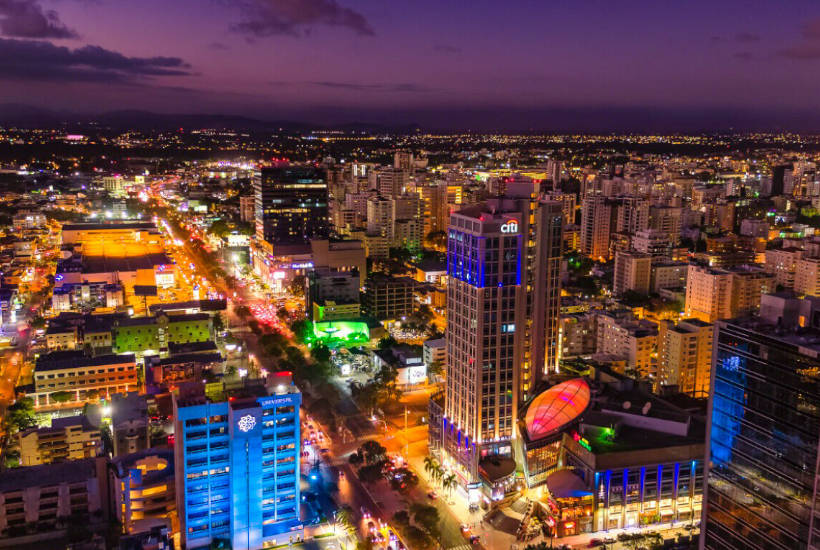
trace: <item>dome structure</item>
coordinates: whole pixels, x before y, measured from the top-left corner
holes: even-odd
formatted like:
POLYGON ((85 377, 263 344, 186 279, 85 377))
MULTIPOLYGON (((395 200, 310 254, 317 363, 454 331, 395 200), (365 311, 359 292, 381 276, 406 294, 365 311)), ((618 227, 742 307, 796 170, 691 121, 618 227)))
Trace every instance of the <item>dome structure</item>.
POLYGON ((561 428, 573 421, 586 409, 590 401, 590 387, 583 378, 576 378, 557 384, 537 396, 528 407, 525 417, 525 426, 530 440, 536 440, 555 433, 561 428))

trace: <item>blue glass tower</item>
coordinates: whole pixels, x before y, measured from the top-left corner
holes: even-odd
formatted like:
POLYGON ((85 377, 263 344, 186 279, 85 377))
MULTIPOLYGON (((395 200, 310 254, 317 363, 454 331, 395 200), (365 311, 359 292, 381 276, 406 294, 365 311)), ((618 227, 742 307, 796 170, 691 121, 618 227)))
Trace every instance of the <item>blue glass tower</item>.
POLYGON ((252 550, 290 542, 303 537, 299 514, 299 425, 301 395, 293 384, 280 384, 274 394, 269 395, 263 386, 246 387, 239 391, 212 392, 209 386, 206 396, 204 385, 195 383, 180 389, 180 394, 174 398, 175 429, 176 495, 183 543, 187 549, 206 547, 214 541, 228 540, 232 548, 252 550))
MULTIPOLYGON (((717 550, 756 548, 776 550, 795 550, 815 548, 820 540, 820 525, 817 520, 818 446, 820 442, 820 331, 814 326, 787 327, 781 315, 777 320, 754 318, 717 322, 708 459, 708 466, 702 548, 717 550)), ((818 319, 813 315, 805 315, 804 320, 818 319)))

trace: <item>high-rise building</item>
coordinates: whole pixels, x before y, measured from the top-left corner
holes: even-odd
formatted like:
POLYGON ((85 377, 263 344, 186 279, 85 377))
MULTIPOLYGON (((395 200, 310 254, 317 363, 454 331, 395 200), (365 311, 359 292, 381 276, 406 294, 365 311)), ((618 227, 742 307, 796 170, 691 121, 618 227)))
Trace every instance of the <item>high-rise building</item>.
POLYGON ((642 378, 655 379, 657 368, 656 360, 658 339, 658 327, 655 323, 646 319, 635 319, 630 312, 625 315, 615 312, 605 312, 597 315, 596 336, 596 351, 614 358, 626 361, 626 367, 642 378))
POLYGON ((311 166, 290 165, 263 169, 254 177, 256 236, 273 245, 305 245, 313 238, 327 237, 329 230, 328 207, 328 190, 324 174, 318 169, 311 166))
POLYGON ((667 319, 659 322, 658 353, 658 378, 657 382, 659 387, 674 387, 680 392, 696 398, 708 397, 709 391, 712 355, 713 325, 697 319, 686 319, 676 325, 667 319))
POLYGON ((589 195, 584 200, 582 206, 582 214, 580 244, 581 253, 594 259, 608 259, 610 255, 610 243, 611 233, 614 228, 612 217, 612 204, 607 198, 601 195, 589 195))
POLYGON ((804 253, 801 249, 794 247, 765 250, 765 261, 764 268, 765 272, 774 275, 774 283, 787 289, 794 289, 797 264, 804 253))
POLYGON ((451 215, 448 237, 447 357, 448 361, 444 411, 447 424, 444 430, 444 448, 457 464, 456 471, 464 483, 477 482, 481 460, 497 457, 511 458, 511 441, 515 436, 515 420, 519 404, 530 398, 547 371, 554 371, 557 366, 561 251, 563 216, 560 202, 539 201, 535 183, 520 180, 507 183, 506 194, 463 209, 451 215))
POLYGON ((429 233, 436 231, 445 231, 448 221, 447 184, 445 181, 439 181, 434 184, 420 187, 420 193, 422 201, 422 208, 424 224, 424 234, 425 238, 429 233))
POLYGON ((254 195, 248 195, 246 196, 240 196, 240 217, 241 221, 246 222, 253 222, 255 219, 255 199, 254 195))
POLYGON ((300 416, 301 394, 291 382, 288 372, 269 377, 272 395, 262 386, 247 385, 239 390, 226 391, 221 387, 214 389, 197 381, 179 387, 179 395, 174 395, 176 497, 183 545, 187 548, 196 548, 227 539, 231 547, 252 550, 296 541, 301 536, 300 509, 300 416))
POLYGON ((395 200, 381 195, 369 198, 367 202, 367 231, 368 235, 378 235, 384 238, 391 244, 394 238, 396 214, 395 213, 395 200))
POLYGON ((764 316, 717 323, 707 458, 708 467, 701 548, 720 550, 750 549, 785 550, 802 550, 820 547, 820 524, 817 519, 818 498, 818 447, 820 436, 820 333, 817 325, 816 304, 808 300, 792 300, 796 306, 808 306, 812 311, 801 316, 810 323, 802 328, 798 319, 789 319, 798 313, 797 308, 782 310, 777 317, 764 316))
POLYGON ((652 259, 650 255, 637 252, 622 252, 620 251, 615 253, 615 261, 613 283, 613 293, 616 295, 621 295, 627 291, 632 291, 644 294, 649 294, 650 286, 652 259))
POLYGON ((794 288, 795 292, 802 295, 815 296, 820 296, 820 259, 816 258, 802 258, 796 261, 794 280, 794 288))
POLYGON ((759 309, 762 294, 772 290, 774 277, 758 269, 743 266, 730 270, 718 269, 690 264, 687 276, 685 312, 686 317, 694 317, 710 324, 719 319, 728 319, 753 313, 759 309))

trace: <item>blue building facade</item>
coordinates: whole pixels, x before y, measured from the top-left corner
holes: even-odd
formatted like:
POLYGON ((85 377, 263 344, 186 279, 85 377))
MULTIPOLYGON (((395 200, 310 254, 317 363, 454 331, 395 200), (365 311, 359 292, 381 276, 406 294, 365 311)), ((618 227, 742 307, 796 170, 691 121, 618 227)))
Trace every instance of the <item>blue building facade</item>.
POLYGON ((816 327, 817 315, 805 315, 815 326, 784 329, 782 317, 775 322, 756 318, 718 322, 716 333, 705 511, 702 548, 717 550, 741 548, 763 548, 775 550, 801 550, 817 548, 820 543, 820 523, 817 518, 820 432, 820 332, 816 327))
POLYGON ((255 550, 293 541, 303 537, 299 509, 300 412, 301 394, 290 384, 273 395, 228 394, 217 400, 205 397, 203 391, 198 395, 186 394, 184 388, 174 401, 175 423, 175 446, 177 499, 183 543, 186 548, 201 548, 219 540, 229 541, 233 549, 255 550))

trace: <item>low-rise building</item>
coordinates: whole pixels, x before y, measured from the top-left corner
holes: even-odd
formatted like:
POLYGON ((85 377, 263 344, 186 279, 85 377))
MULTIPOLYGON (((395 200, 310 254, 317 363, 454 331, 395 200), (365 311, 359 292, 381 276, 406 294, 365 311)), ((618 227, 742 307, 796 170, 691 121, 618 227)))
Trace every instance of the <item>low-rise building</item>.
POLYGON ((115 503, 114 507, 116 518, 123 526, 126 533, 133 534, 151 530, 158 527, 172 528, 176 520, 174 450, 150 448, 120 456, 112 460, 110 470, 110 482, 115 503))
POLYGON ((100 525, 107 521, 109 502, 107 478, 107 459, 100 457, 57 463, 17 468, 5 471, 0 478, 0 532, 3 538, 12 538, 26 534, 26 526, 30 524, 37 526, 44 539, 53 537, 48 531, 61 527, 65 528, 67 519, 71 517, 73 522, 80 522, 88 526, 100 525))
POLYGON ((544 512, 552 537, 677 522, 693 521, 700 516, 702 496, 705 441, 705 427, 702 419, 652 395, 633 380, 596 367, 590 378, 574 378, 555 384, 537 396, 528 406, 519 423, 521 455, 525 458, 523 471, 525 481, 531 490, 544 486, 548 497, 544 512))
POLYGON ((67 404, 74 404, 79 407, 85 402, 104 397, 108 400, 114 393, 124 393, 137 389, 139 385, 135 358, 134 354, 87 356, 81 351, 61 351, 43 355, 38 358, 35 365, 33 394, 29 396, 34 399, 36 408, 59 408, 67 404))
POLYGON ((99 428, 91 424, 85 415, 79 415, 53 419, 50 427, 32 428, 17 433, 15 437, 19 449, 21 466, 32 466, 95 457, 101 455, 103 450, 101 435, 99 428))
POLYGON ((412 313, 415 308, 415 291, 418 283, 409 277, 392 277, 384 275, 369 277, 365 285, 364 301, 363 305, 366 313, 380 320, 395 320, 412 313))

